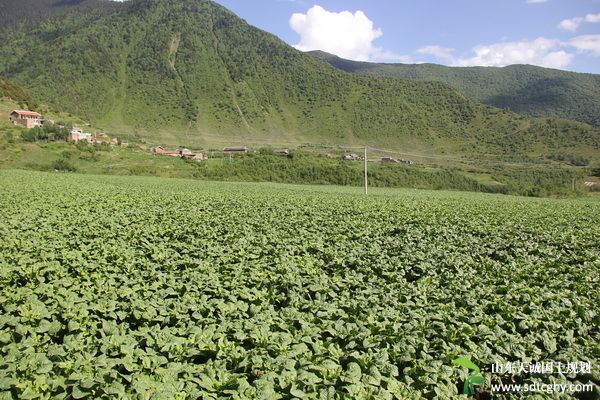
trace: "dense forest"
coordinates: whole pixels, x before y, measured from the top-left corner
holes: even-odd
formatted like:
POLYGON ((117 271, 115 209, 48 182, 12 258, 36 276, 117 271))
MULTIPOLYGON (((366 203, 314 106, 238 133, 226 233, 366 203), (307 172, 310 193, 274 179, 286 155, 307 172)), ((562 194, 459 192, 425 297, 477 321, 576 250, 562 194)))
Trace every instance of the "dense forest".
POLYGON ((7 30, 6 39, 0 46, 0 74, 27 88, 35 98, 106 128, 136 133, 152 142, 178 144, 208 143, 213 137, 272 142, 303 141, 317 143, 370 143, 439 153, 523 159, 562 152, 566 147, 571 154, 585 156, 600 149, 600 132, 589 125, 551 118, 527 119, 509 111, 478 104, 444 82, 425 82, 356 75, 334 69, 325 62, 296 50, 272 35, 250 26, 231 12, 213 2, 193 0, 134 0, 116 5, 82 2, 86 10, 73 6, 69 12, 30 27, 7 30))
POLYGON ((79 11, 96 13, 100 11, 108 12, 119 7, 120 3, 107 0, 2 0, 2 6, 0 9, 0 31, 18 28, 25 29, 31 28, 48 19, 62 17, 72 11, 79 11))
POLYGON ((308 54, 325 60, 335 67, 348 72, 366 75, 392 77, 417 81, 437 81, 447 83, 460 91, 466 96, 478 102, 513 111, 526 115, 540 117, 558 117, 576 120, 600 127, 600 75, 577 73, 528 65, 513 65, 501 68, 491 67, 449 67, 432 64, 386 64, 350 61, 321 51, 315 51, 308 54))

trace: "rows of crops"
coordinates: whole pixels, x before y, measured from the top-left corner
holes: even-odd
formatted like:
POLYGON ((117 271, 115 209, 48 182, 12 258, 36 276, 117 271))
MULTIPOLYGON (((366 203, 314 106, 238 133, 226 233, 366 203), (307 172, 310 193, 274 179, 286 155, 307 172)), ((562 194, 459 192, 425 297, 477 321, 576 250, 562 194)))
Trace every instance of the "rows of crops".
POLYGON ((0 399, 67 398, 207 399, 216 398, 249 399, 387 399, 450 398, 461 393, 466 371, 451 364, 458 355, 468 357, 481 367, 486 380, 483 391, 495 380, 578 382, 598 382, 599 341, 600 203, 588 200, 538 200, 476 194, 383 190, 366 199, 350 189, 301 188, 271 185, 229 184, 123 177, 99 177, 0 170, 0 399), (488 373, 493 361, 592 361, 593 373, 506 377, 488 373))

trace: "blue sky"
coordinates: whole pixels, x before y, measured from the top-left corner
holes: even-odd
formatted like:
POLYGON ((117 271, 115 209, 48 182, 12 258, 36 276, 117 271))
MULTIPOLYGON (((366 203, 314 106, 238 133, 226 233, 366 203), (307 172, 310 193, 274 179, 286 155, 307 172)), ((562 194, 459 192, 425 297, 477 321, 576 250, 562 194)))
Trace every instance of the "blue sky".
POLYGON ((217 2, 230 9, 251 24, 276 35, 288 43, 302 50, 322 49, 349 59, 390 62, 433 62, 441 64, 462 66, 473 65, 501 66, 519 63, 532 64, 580 72, 600 73, 600 0, 326 0, 217 0, 217 2))

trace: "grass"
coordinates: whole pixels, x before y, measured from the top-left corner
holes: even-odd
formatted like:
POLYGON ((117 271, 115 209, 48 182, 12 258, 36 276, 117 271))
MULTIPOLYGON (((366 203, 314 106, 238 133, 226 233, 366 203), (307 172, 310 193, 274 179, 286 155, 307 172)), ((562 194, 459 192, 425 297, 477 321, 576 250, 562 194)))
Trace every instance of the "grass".
MULTIPOLYGON (((205 180, 265 182, 363 186, 363 163, 342 161, 339 153, 334 152, 331 157, 313 150, 293 150, 290 158, 261 152, 244 156, 214 158, 203 162, 188 161, 177 158, 152 154, 148 149, 134 145, 128 148, 58 142, 46 142, 26 143, 19 140, 19 128, 0 127, 0 168, 12 169, 54 170, 56 165, 67 166, 82 173, 96 174, 151 176, 175 178, 188 178, 205 180)), ((584 170, 571 168, 523 167, 518 166, 512 167, 495 165, 474 167, 467 165, 409 165, 369 162, 369 186, 374 187, 403 187, 425 189, 443 189, 491 192, 537 196, 570 196, 583 194, 584 170), (577 191, 573 193, 571 188, 573 177, 576 181, 577 191)), ((212 156, 221 156, 218 151, 212 156)))
MULTIPOLYGON (((0 168, 11 168, 41 170, 52 170, 56 168, 71 168, 83 173, 96 174, 129 175, 233 181, 253 181, 310 184, 329 184, 363 186, 363 164, 359 162, 342 162, 341 157, 345 153, 361 151, 336 146, 302 143, 292 150, 293 159, 272 155, 267 148, 259 150, 260 154, 253 154, 242 157, 212 159, 202 163, 184 161, 180 159, 150 154, 148 145, 134 137, 118 134, 120 138, 131 139, 131 146, 127 148, 57 142, 44 142, 26 143, 21 138, 22 129, 9 124, 8 117, 11 110, 18 107, 16 103, 3 99, 0 103, 0 168)), ((524 164, 504 165, 479 165, 457 159, 437 158, 432 150, 422 149, 425 153, 430 150, 433 158, 394 154, 383 151, 369 151, 369 160, 377 160, 386 155, 411 159, 418 164, 410 166, 369 162, 369 186, 406 187, 425 189, 444 189, 523 194, 537 196, 570 196, 584 194, 585 170, 565 167, 563 163, 553 162, 554 168, 524 164), (572 178, 576 179, 577 189, 574 194, 571 189, 572 178)), ((220 146, 212 144, 198 151, 221 158, 220 146)), ((48 114, 52 119, 69 118, 63 114, 48 114)), ((82 120, 64 120, 85 127, 82 120)), ((97 131, 96 127, 89 127, 90 132, 97 131)), ((550 160, 536 160, 546 162, 550 160)))

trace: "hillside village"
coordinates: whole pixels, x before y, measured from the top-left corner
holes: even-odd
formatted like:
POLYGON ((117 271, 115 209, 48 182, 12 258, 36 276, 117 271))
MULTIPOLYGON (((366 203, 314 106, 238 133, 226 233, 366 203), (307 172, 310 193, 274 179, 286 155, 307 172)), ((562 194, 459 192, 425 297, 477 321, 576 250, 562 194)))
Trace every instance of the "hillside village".
MULTIPOLYGON (((122 147, 129 147, 129 142, 125 140, 121 141, 118 137, 109 137, 106 133, 102 132, 95 134, 85 132, 80 128, 76 126, 72 126, 67 137, 67 141, 76 142, 84 141, 91 144, 101 144, 105 143, 114 146, 119 145, 122 147)), ((54 121, 44 119, 41 113, 25 110, 13 110, 10 114, 10 122, 14 125, 27 129, 42 128, 46 125, 55 125, 54 121)), ((66 126, 58 124, 58 128, 63 129, 67 128, 66 126)))
MULTIPOLYGON (((107 144, 111 146, 129 147, 130 143, 126 140, 121 140, 117 137, 111 137, 103 131, 96 133, 83 132, 84 130, 76 126, 71 126, 66 140, 69 142, 86 142, 90 144, 107 144)), ((10 122, 14 125, 27 129, 42 128, 49 124, 54 125, 54 121, 45 119, 42 114, 34 111, 14 109, 10 114, 10 122)), ((169 149, 163 146, 159 145, 150 148, 151 153, 156 155, 174 157, 195 161, 204 161, 209 159, 209 155, 182 147, 175 149, 169 149)), ((224 147, 222 151, 222 156, 246 155, 252 152, 247 146, 234 146, 232 147, 224 147)), ((413 164, 413 161, 386 156, 377 161, 384 163, 413 164)), ((345 161, 364 161, 364 158, 356 154, 345 154, 340 157, 345 161)), ((278 148, 273 150, 274 155, 286 156, 290 156, 290 150, 287 148, 278 148)), ((57 126, 63 130, 66 126, 62 125, 57 126)), ((333 158, 332 154, 327 154, 327 158, 333 158)))

